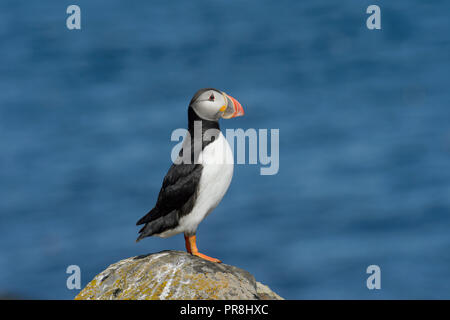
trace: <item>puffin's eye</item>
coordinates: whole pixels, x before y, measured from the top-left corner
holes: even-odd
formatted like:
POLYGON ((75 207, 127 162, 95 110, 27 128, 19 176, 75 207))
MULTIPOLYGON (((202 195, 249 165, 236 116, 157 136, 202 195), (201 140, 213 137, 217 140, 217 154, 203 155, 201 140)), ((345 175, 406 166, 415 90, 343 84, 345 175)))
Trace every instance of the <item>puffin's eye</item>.
POLYGON ((214 101, 215 98, 213 93, 212 93, 209 98, 209 100, 214 101))

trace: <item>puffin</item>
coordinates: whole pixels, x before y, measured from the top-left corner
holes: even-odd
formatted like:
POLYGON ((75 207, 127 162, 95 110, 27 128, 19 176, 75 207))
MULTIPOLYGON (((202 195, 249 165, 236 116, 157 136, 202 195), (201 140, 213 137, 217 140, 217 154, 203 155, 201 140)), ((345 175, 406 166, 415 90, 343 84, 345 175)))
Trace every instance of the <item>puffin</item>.
POLYGON ((233 97, 220 90, 212 88, 204 88, 197 91, 192 98, 188 107, 188 129, 177 158, 170 167, 162 183, 156 203, 152 209, 135 224, 144 225, 140 230, 136 243, 146 237, 154 236, 165 238, 184 233, 186 252, 203 259, 213 262, 220 263, 219 259, 213 258, 199 252, 196 242, 196 234, 199 223, 205 218, 217 207, 226 193, 232 180, 234 165, 234 158, 230 145, 220 130, 219 122, 221 118, 230 119, 244 115, 244 110, 241 104, 233 97))

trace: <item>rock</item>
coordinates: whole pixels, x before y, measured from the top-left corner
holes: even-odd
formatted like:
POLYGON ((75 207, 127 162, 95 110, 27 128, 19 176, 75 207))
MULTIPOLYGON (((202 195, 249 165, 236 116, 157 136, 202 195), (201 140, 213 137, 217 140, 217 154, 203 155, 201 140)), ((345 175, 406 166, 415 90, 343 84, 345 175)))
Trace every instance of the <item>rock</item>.
POLYGON ((256 281, 254 277, 248 272, 239 268, 229 265, 210 262, 184 252, 176 251, 164 251, 159 253, 134 257, 122 260, 110 266, 98 275, 79 293, 75 299, 80 300, 121 300, 125 299, 148 300, 169 300, 214 299, 227 300, 244 299, 283 300, 280 296, 270 290, 270 288, 256 281))

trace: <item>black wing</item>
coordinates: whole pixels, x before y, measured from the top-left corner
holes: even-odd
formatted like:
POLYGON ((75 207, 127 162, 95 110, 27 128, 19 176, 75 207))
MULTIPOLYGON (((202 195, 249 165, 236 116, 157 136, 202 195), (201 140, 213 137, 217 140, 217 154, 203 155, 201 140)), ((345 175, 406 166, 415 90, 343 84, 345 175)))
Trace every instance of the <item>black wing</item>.
POLYGON ((164 179, 155 207, 137 222, 137 225, 146 224, 139 232, 141 233, 138 240, 156 233, 160 233, 176 226, 180 217, 189 213, 192 209, 196 198, 197 190, 203 166, 200 164, 173 164, 170 168, 164 179))

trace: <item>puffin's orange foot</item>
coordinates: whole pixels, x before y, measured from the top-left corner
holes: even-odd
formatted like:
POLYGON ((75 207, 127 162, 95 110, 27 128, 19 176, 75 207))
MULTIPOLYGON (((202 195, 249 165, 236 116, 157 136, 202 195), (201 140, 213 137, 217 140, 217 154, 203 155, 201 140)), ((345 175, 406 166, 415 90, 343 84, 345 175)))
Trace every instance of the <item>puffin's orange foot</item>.
POLYGON ((217 263, 221 263, 222 262, 218 259, 210 257, 198 252, 198 250, 196 244, 196 237, 195 235, 189 236, 185 234, 185 243, 187 252, 208 261, 217 263))
POLYGON ((208 261, 217 263, 221 263, 222 261, 218 259, 210 257, 201 253, 197 252, 193 252, 192 255, 194 255, 208 261))

